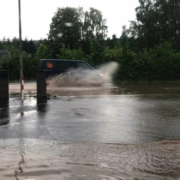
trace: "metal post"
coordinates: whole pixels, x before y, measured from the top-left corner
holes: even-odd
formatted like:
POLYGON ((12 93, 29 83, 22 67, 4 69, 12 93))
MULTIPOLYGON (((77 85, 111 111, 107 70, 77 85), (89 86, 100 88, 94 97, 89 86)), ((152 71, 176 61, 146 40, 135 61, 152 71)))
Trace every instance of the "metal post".
POLYGON ((0 71, 0 108, 3 107, 7 107, 9 103, 9 72, 7 71, 0 71))
POLYGON ((22 84, 23 70, 23 64, 22 49, 22 37, 21 22, 21 2, 22 1, 18 0, 19 4, 19 48, 20 62, 20 89, 22 100, 23 100, 22 88, 22 84))
POLYGON ((47 99, 46 88, 46 72, 44 71, 38 71, 37 74, 37 102, 38 104, 42 103, 46 103, 47 99))

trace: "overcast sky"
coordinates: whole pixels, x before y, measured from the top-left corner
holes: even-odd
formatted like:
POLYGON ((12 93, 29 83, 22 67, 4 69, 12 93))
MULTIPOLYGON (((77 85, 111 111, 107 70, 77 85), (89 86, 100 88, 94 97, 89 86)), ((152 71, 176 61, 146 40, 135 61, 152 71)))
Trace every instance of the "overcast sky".
MULTIPOLYGON (((90 6, 100 10, 103 14, 103 18, 107 19, 108 31, 108 36, 110 37, 115 34, 120 37, 122 30, 122 25, 129 25, 129 20, 135 20, 135 8, 139 5, 138 0, 112 0, 108 1, 100 0, 67 0, 63 1, 59 0, 21 0, 22 18, 22 35, 23 39, 26 37, 34 40, 42 38, 46 38, 49 31, 49 27, 52 18, 58 7, 78 7, 80 6, 84 8, 84 10, 88 10, 90 6)), ((10 39, 14 37, 19 37, 18 24, 18 0, 0 0, 1 9, 0 12, 0 40, 4 37, 9 37, 10 39)))

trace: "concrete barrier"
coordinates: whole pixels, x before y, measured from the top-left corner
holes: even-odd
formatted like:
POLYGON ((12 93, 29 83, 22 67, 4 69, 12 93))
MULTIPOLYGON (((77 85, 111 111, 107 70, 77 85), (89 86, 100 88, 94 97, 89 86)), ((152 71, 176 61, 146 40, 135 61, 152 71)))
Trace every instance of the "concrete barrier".
POLYGON ((9 71, 0 71, 0 107, 5 107, 9 105, 9 71))
POLYGON ((47 98, 46 89, 46 72, 44 71, 38 71, 37 74, 37 98, 41 98, 39 99, 43 98, 47 98))

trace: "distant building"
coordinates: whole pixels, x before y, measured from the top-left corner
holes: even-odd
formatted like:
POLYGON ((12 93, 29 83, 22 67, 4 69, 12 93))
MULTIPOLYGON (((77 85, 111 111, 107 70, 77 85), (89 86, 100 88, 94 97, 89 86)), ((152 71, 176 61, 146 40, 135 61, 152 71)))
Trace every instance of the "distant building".
POLYGON ((4 59, 3 58, 3 56, 9 57, 10 55, 10 51, 8 50, 0 50, 0 60, 4 59))

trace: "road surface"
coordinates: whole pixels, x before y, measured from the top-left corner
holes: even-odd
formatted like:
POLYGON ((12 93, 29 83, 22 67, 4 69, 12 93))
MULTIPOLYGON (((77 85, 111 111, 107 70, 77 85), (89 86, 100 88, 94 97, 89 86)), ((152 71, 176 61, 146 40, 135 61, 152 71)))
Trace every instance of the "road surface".
MULTIPOLYGON (((12 97, 9 101, 9 107, 3 107, 1 104, 0 113, 0 179, 7 180, 35 180, 55 180, 59 179, 76 180, 83 179, 92 180, 133 180, 137 179, 156 180, 174 180, 180 179, 180 121, 180 97, 177 92, 180 91, 178 87, 155 86, 154 89, 141 86, 127 89, 123 87, 118 88, 112 87, 99 87, 49 88, 48 90, 51 94, 51 98, 46 103, 38 100, 27 93, 27 96, 23 104, 18 97, 12 97), (126 93, 122 95, 113 95, 116 94, 121 94, 122 91, 126 93), (144 87, 143 93, 141 93, 144 87)), ((17 83, 10 86, 11 93, 18 92, 19 86, 17 83)), ((32 92, 35 91, 35 83, 31 83, 25 86, 32 92)))

